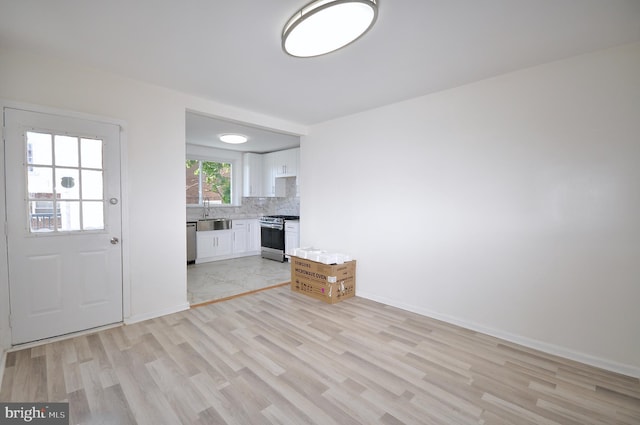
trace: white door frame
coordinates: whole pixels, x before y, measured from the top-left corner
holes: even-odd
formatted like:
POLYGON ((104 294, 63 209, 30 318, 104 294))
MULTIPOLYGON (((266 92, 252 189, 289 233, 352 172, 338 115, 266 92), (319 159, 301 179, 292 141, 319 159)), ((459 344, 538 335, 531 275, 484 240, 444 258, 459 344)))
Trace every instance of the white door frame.
POLYGON ((121 231, 122 235, 121 246, 122 253, 123 317, 124 323, 131 315, 131 289, 128 240, 130 235, 128 205, 127 168, 127 127, 124 121, 108 117, 31 104, 0 99, 0 126, 2 130, 2 138, 0 146, 0 262, 2 266, 0 276, 0 353, 11 347, 12 338, 9 317, 10 310, 9 301, 9 288, 6 228, 7 219, 6 214, 6 192, 5 165, 4 116, 3 111, 5 107, 49 114, 67 116, 73 118, 91 120, 120 126, 120 154, 121 208, 122 222, 121 231))

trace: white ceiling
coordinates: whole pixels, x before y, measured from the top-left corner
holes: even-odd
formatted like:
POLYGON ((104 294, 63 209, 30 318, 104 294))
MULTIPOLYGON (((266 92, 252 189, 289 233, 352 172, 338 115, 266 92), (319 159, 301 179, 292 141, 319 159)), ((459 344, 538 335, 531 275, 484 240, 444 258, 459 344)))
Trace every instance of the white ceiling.
POLYGON ((265 153, 298 147, 300 143, 300 136, 279 133, 274 131, 205 115, 189 111, 186 115, 186 140, 189 144, 243 152, 265 153), (243 144, 228 144, 219 140, 219 134, 232 133, 242 134, 248 137, 248 141, 243 144))
POLYGON ((0 47, 14 48, 81 63, 303 125, 308 125, 476 81, 511 71, 625 43, 640 41, 640 0, 380 0, 378 21, 362 39, 344 49, 325 56, 304 59, 291 57, 281 52, 281 28, 291 15, 309 0, 302 0, 0 0, 0 47))

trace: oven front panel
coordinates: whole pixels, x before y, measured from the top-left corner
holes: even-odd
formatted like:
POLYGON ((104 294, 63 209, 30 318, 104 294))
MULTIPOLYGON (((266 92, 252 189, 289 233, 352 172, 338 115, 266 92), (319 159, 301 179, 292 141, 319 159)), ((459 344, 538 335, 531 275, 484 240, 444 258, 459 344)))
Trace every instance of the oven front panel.
POLYGON ((264 247, 284 251, 285 247, 285 234, 284 229, 276 229, 265 227, 261 227, 261 246, 264 247))

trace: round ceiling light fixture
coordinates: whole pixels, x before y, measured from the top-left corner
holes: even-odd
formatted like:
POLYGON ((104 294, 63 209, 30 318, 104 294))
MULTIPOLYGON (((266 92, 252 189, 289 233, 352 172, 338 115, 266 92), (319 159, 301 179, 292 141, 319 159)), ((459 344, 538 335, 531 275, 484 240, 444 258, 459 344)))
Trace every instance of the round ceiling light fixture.
POLYGON ((378 11, 378 0, 315 0, 305 6, 294 14, 285 25, 282 34, 282 49, 291 56, 300 57, 314 57, 335 51, 351 43, 359 38, 371 28, 377 19, 378 11))
POLYGON ((244 143, 248 141, 248 137, 244 135, 238 134, 232 134, 228 133, 230 134, 223 134, 219 135, 219 138, 222 142, 230 144, 240 144, 244 143))

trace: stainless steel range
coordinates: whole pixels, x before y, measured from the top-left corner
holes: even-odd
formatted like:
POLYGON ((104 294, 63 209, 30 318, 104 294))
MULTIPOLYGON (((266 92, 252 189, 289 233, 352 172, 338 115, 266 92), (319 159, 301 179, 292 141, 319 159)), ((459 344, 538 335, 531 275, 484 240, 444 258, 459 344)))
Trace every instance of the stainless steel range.
POLYGON ((268 216, 264 216, 260 218, 261 234, 261 256, 264 258, 282 262, 285 260, 285 235, 284 224, 286 220, 299 220, 299 216, 281 215, 272 215, 268 216))

